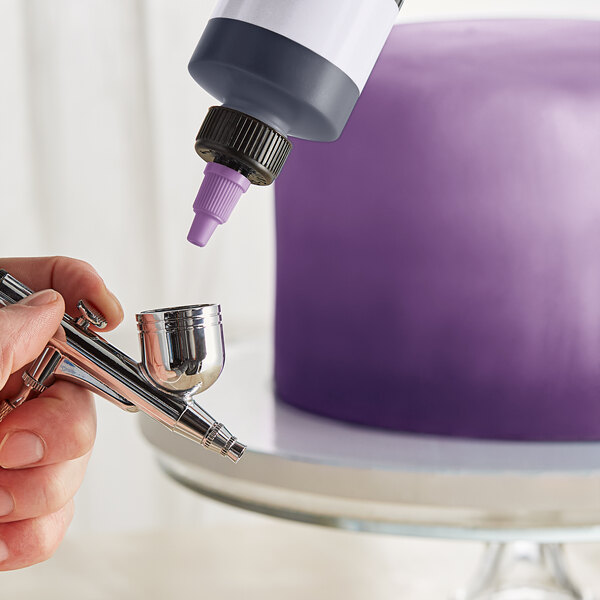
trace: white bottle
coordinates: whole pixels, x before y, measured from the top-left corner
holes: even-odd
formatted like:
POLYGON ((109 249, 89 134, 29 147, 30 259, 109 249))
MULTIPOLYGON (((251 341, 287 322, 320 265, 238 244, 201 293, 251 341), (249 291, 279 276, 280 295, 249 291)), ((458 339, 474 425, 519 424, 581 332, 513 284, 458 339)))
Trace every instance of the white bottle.
POLYGON ((402 0, 221 0, 199 41, 188 68, 196 81, 223 104, 211 108, 197 136, 196 151, 209 163, 194 206, 196 216, 188 238, 193 243, 204 247, 218 224, 225 222, 242 194, 251 184, 269 185, 279 174, 291 149, 287 135, 317 141, 333 141, 340 135, 379 55, 397 16, 402 0))

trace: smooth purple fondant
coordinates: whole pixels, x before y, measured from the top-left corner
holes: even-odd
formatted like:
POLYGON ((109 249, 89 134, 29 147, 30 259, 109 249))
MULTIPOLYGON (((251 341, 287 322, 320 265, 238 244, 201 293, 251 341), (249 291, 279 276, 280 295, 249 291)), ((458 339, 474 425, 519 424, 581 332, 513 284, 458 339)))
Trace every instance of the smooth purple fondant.
POLYGON ((599 440, 600 432, 600 22, 510 20, 419 24, 396 26, 341 139, 331 144, 296 141, 290 158, 276 185, 277 215, 276 390, 282 401, 328 417, 405 431, 472 437, 532 440, 599 440))

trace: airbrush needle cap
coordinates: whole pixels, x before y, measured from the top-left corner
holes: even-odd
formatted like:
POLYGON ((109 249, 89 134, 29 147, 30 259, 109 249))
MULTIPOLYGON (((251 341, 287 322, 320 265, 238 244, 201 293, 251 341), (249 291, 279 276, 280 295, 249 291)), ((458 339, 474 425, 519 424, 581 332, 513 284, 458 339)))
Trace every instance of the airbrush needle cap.
POLYGON ((242 174, 221 164, 214 162, 208 162, 204 172, 204 178, 194 204, 195 217, 187 239, 192 243, 198 246, 205 246, 218 225, 226 222, 241 196, 245 193, 250 185, 250 181, 242 174))

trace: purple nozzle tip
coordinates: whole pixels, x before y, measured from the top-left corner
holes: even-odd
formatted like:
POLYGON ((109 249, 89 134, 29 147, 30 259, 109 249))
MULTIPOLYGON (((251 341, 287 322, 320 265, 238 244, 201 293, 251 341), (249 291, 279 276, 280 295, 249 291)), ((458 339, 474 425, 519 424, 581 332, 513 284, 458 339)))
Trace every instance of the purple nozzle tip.
POLYGON ((211 162, 206 165, 204 173, 204 179, 201 185, 194 204, 195 217, 187 238, 191 243, 202 247, 206 245, 218 225, 226 222, 241 196, 250 187, 250 181, 244 176, 236 171, 218 163, 211 162))

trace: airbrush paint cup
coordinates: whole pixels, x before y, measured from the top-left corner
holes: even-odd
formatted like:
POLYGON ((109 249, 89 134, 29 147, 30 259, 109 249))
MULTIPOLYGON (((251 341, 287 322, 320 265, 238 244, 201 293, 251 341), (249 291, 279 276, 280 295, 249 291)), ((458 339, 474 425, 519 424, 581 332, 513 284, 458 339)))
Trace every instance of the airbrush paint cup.
POLYGON ((223 335, 220 305, 207 304, 146 311, 137 315, 137 319, 142 353, 142 363, 149 377, 158 385, 169 390, 194 394, 207 389, 217 380, 223 368, 225 360, 223 335))

